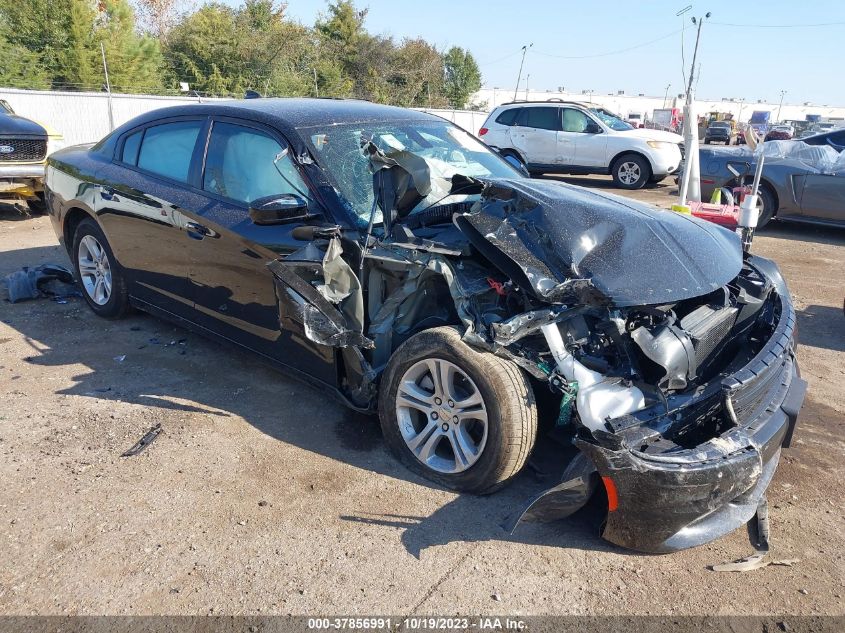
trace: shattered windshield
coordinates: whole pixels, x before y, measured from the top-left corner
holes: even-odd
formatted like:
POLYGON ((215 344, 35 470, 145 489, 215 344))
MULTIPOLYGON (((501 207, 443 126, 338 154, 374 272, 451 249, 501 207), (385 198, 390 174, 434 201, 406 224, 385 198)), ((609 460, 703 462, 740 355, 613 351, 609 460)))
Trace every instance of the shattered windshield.
POLYGON ((606 125, 613 130, 618 131, 634 130, 633 126, 626 122, 616 115, 602 108, 591 108, 590 111, 602 121, 606 125))
MULTIPOLYGON (((477 197, 457 193, 450 195, 451 177, 456 174, 476 178, 518 178, 523 177, 490 149, 468 133, 446 121, 425 121, 399 121, 380 123, 334 125, 323 128, 310 128, 301 131, 311 146, 312 154, 350 205, 360 224, 365 225, 369 220, 374 198, 372 175, 369 160, 362 150, 362 139, 372 141, 385 155, 404 150, 426 160, 431 176, 431 192, 415 208, 413 213, 441 203, 453 203, 477 197)), ((381 222, 381 212, 377 211, 375 223, 381 222)))

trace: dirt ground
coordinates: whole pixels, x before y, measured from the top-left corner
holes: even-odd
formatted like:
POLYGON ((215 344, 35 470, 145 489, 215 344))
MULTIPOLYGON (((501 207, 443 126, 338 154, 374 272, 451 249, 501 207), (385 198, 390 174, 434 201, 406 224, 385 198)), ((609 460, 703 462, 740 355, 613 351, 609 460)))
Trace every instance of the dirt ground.
MULTIPOLYGON (((845 614, 845 575, 842 482, 845 475, 845 317, 845 230, 781 225, 761 232, 753 250, 777 260, 790 284, 798 310, 801 370, 811 385, 792 448, 785 452, 769 493, 775 559, 800 559, 792 566, 772 566, 746 574, 718 574, 707 567, 751 553, 744 529, 698 549, 662 556, 646 556, 621 550, 600 539, 589 517, 522 527, 510 537, 500 525, 544 483, 525 472, 508 488, 490 497, 464 496, 439 489, 409 473, 386 452, 376 420, 353 415, 320 392, 262 366, 247 356, 140 313, 117 323, 98 319, 79 298, 63 304, 45 299, 16 304, 0 303, 0 614, 439 614, 462 613, 556 614, 845 614), (159 422, 164 433, 140 456, 121 459, 120 454, 159 422)), ((5 206, 0 211, 0 277, 23 266, 66 261, 46 217, 22 218, 5 206)), ((672 186, 668 182, 633 196, 668 207, 672 186)), ((609 187, 608 178, 570 178, 575 184, 609 187)))

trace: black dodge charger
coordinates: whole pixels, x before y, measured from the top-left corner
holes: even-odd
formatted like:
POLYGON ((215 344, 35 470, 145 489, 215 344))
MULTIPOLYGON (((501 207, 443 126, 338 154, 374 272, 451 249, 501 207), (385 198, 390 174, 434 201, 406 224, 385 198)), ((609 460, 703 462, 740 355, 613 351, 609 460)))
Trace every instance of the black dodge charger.
POLYGON ((378 412, 386 443, 409 468, 442 485, 465 492, 490 493, 523 469, 539 435, 560 442, 561 482, 529 505, 526 518, 556 518, 576 512, 596 492, 608 500, 603 536, 614 543, 644 551, 665 552, 705 543, 750 521, 762 506, 783 446, 788 447, 807 384, 798 375, 794 351, 795 313, 784 281, 774 262, 742 251, 738 236, 715 225, 595 191, 525 178, 471 135, 438 117, 410 110, 345 100, 259 99, 161 109, 135 118, 92 146, 70 147, 51 156, 47 171, 48 202, 54 229, 69 253, 90 308, 101 317, 118 318, 134 307, 247 349, 364 412, 378 412))

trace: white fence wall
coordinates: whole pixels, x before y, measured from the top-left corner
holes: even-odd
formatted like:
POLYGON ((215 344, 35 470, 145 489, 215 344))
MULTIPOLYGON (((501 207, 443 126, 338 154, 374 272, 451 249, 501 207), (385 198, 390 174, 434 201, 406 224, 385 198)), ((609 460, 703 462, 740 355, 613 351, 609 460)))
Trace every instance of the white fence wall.
MULTIPOLYGON (((73 92, 39 91, 0 88, 0 99, 6 100, 18 114, 30 118, 50 127, 63 134, 68 144, 86 143, 97 141, 109 132, 108 94, 93 92, 73 92)), ((115 128, 136 116, 155 109, 170 106, 198 102, 197 98, 122 94, 113 94, 112 101, 115 128)), ((461 126, 476 135, 486 117, 486 112, 439 109, 423 110, 440 116, 461 126)), ((213 100, 203 98, 204 102, 213 100)))
MULTIPOLYGON (((109 132, 108 96, 104 93, 90 92, 72 92, 36 91, 0 88, 0 99, 6 100, 18 114, 37 121, 63 134, 68 144, 84 143, 97 141, 109 132)), ((136 116, 155 109, 170 106, 197 102, 197 98, 120 94, 114 94, 112 98, 114 121, 116 127, 136 116)))

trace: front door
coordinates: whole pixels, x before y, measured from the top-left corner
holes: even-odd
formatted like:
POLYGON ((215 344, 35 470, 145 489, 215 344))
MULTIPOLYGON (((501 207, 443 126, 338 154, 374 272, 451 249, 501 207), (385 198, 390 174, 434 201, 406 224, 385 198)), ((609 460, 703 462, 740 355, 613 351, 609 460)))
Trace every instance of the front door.
POLYGON ((294 237, 294 230, 303 225, 302 221, 271 225, 254 223, 249 214, 250 203, 256 199, 283 194, 293 194, 308 202, 310 212, 317 216, 321 211, 290 156, 285 154, 286 142, 273 131, 244 122, 228 119, 215 119, 212 124, 201 181, 207 204, 191 220, 199 230, 190 246, 190 265, 188 277, 195 308, 195 320, 201 326, 264 355, 301 370, 329 383, 334 382, 333 349, 315 344, 280 326, 280 313, 275 280, 268 264, 300 249, 308 243, 294 237))
POLYGON ((560 143, 571 157, 572 164, 584 167, 607 167, 606 149, 607 145, 607 134, 593 131, 601 128, 588 115, 581 111, 573 108, 562 108, 562 130, 559 135, 560 143))
POLYGON ((837 174, 808 174, 803 177, 804 184, 801 195, 800 204, 802 216, 827 220, 845 221, 845 171, 837 174))

